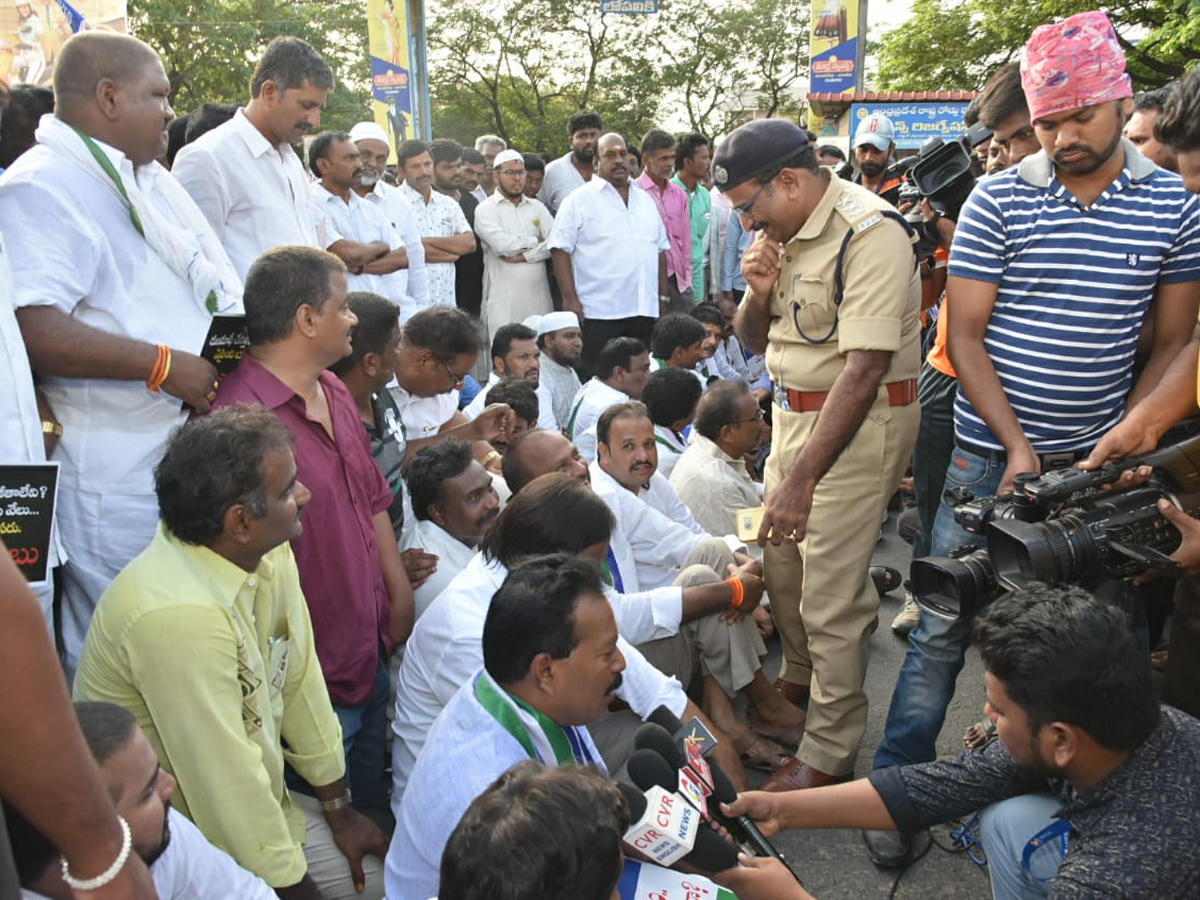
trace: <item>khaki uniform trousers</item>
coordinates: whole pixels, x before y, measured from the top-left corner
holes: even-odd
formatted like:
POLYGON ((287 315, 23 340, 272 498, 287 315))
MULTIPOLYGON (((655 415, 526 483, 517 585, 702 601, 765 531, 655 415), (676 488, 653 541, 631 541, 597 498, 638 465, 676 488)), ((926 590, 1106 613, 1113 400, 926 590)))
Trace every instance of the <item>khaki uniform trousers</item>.
MULTIPOLYGON (((751 682, 761 667, 761 658, 767 652, 752 616, 747 616, 737 625, 728 625, 715 613, 682 624, 678 634, 637 646, 650 663, 666 674, 676 677, 687 691, 697 672, 712 676, 731 699, 751 682)), ((723 540, 710 538, 700 541, 688 557, 680 574, 673 583, 678 586, 689 587, 724 580, 727 566, 734 563, 733 555, 723 540)))
MULTIPOLYGON (((864 686, 871 628, 878 614, 879 599, 868 572, 886 506, 910 460, 920 421, 919 403, 890 407, 886 391, 882 388, 858 431, 815 489, 805 537, 799 544, 767 545, 764 552, 765 577, 784 651, 784 676, 788 682, 812 686, 806 730, 796 758, 829 776, 851 774, 865 727, 868 706, 864 686)), ((774 407, 772 449, 765 471, 766 497, 784 479, 817 423, 819 412, 791 413, 774 407)))

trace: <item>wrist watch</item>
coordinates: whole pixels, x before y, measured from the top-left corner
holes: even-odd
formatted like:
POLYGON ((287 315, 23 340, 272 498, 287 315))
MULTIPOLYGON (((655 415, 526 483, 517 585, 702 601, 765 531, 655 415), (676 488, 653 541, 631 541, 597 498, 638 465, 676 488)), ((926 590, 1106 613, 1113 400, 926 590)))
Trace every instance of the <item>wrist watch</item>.
POLYGON ((323 812, 333 812, 351 806, 352 802, 351 792, 348 787, 342 795, 332 799, 320 801, 323 812))
POLYGON ((42 420, 42 430, 43 434, 50 434, 61 438, 63 434, 63 428, 61 423, 48 420, 42 420))

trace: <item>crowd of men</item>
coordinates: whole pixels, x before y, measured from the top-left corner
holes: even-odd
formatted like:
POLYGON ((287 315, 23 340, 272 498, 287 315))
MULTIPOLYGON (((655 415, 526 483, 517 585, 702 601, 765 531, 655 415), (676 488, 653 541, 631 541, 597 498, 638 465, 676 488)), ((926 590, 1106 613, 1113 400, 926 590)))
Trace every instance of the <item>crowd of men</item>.
MULTIPOLYGON (((1165 500, 1160 512, 1182 535, 1161 709, 1150 679, 1153 638, 1134 631, 1121 598, 1152 614, 1171 593, 1102 578, 1094 590, 1038 586, 995 601, 978 619, 931 616, 910 596, 891 626, 910 641, 869 778, 852 780, 867 721, 866 674, 882 596, 900 577, 870 562, 898 487, 915 497, 914 558, 945 556, 978 539, 954 521, 955 487, 979 497, 1012 492, 1017 475, 1144 454, 1195 408, 1200 288, 1200 71, 1136 101, 1112 25, 1097 11, 1045 26, 983 86, 965 122, 979 180, 961 210, 910 198, 887 116, 864 118, 852 136, 853 163, 786 119, 755 119, 719 141, 653 129, 636 146, 588 111, 570 117, 568 153, 549 161, 483 134, 472 149, 446 139, 392 143, 375 122, 316 133, 334 72, 304 40, 276 37, 257 64, 247 104, 174 117, 162 60, 134 37, 87 31, 66 42, 56 63, 52 106, 0 179, 6 448, 0 463, 59 463, 50 578, 34 587, 75 696, 77 719, 125 836, 115 864, 93 864, 25 793, 4 810, 24 897, 111 890, 132 851, 163 897, 375 898, 611 895, 629 809, 589 771, 561 778, 539 768, 578 765, 622 778, 641 724, 663 713, 704 724, 717 739, 711 758, 745 792, 750 768, 767 777, 733 807, 766 828, 857 827, 877 866, 906 866, 929 842, 927 826, 980 808, 995 897, 1200 897, 1200 723, 1200 523, 1165 500), (936 743, 973 635, 987 667, 988 716, 961 759, 936 762, 936 743), (243 316, 248 347, 223 377, 203 351, 214 315, 243 316), (559 853, 516 857, 488 825, 513 816, 511 841, 535 832, 559 853), (537 832, 575 804, 594 818, 537 832), (1059 846, 1048 869, 1030 869, 1030 847, 1059 846), (778 679, 763 668, 774 634, 784 657, 778 679), (914 212, 938 250, 919 253, 914 212), (513 808, 556 808, 525 820, 513 808)), ((747 859, 715 876, 745 899, 809 896, 778 862, 747 859)))

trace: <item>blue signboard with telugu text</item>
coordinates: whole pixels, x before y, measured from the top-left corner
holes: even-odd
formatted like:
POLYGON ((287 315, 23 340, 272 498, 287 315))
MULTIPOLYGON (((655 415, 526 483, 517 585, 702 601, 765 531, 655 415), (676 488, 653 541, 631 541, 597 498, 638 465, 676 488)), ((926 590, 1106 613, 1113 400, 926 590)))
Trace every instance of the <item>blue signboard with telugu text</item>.
POLYGON ((945 141, 956 139, 966 132, 963 117, 969 104, 965 101, 913 101, 897 103, 856 103, 851 105, 849 133, 852 137, 860 121, 874 114, 882 114, 890 119, 895 129, 894 141, 898 150, 919 150, 922 144, 931 137, 938 137, 945 141))

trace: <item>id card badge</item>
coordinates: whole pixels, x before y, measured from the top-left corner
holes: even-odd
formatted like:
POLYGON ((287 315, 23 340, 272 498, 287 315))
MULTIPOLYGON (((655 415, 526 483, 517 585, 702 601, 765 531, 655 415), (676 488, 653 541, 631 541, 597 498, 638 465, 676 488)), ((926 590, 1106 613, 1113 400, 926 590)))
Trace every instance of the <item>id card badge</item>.
POLYGON ((747 544, 756 542, 765 512, 765 507, 761 506, 737 511, 737 538, 747 544))

